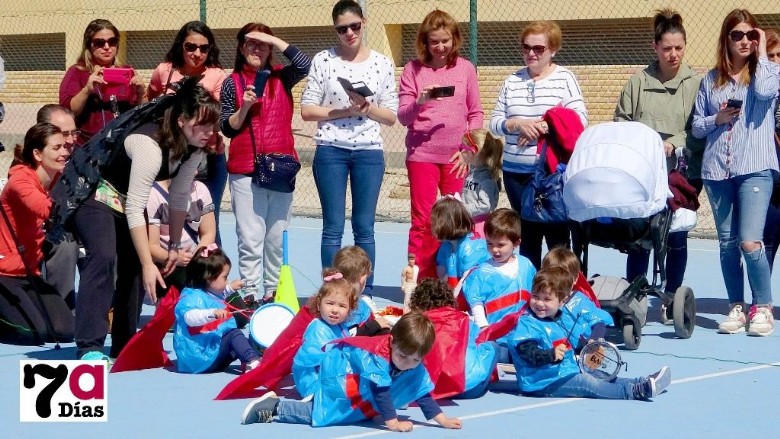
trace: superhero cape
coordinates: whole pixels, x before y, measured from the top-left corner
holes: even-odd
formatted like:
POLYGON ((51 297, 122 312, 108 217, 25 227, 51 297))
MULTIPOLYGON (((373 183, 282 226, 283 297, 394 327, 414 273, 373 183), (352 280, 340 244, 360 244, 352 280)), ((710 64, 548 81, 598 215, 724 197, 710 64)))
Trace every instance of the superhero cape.
MULTIPOLYGON (((238 376, 225 386, 214 399, 218 400, 248 398, 259 396, 264 392, 256 390, 261 387, 268 389, 275 389, 281 380, 291 374, 294 357, 302 344, 303 336, 309 324, 314 318, 308 307, 303 306, 288 326, 280 334, 271 346, 265 350, 260 366, 250 371, 238 376)), ((360 307, 356 317, 362 321, 364 316, 360 307)))
POLYGON ((436 399, 445 398, 465 392, 465 358, 468 341, 469 325, 470 321, 467 315, 462 312, 450 307, 429 310, 424 313, 433 323, 436 336, 432 349, 422 360, 435 387, 432 396, 436 399))
POLYGON ((574 291, 580 291, 585 295, 594 303, 596 307, 601 308, 600 304, 590 284, 583 274, 584 273, 580 272, 576 281, 573 288, 574 291))
MULTIPOLYGON (((528 309, 529 304, 527 302, 520 310, 506 315, 499 321, 490 325, 482 330, 476 340, 477 344, 487 341, 495 341, 505 336, 510 333, 516 328, 518 320, 523 313, 528 309)), ((530 295, 530 293, 526 292, 525 293, 530 295)))
POLYGON ((172 285, 159 304, 152 319, 138 332, 134 335, 122 350, 111 368, 111 373, 171 366, 171 361, 162 346, 162 341, 170 328, 174 325, 175 321, 174 309, 179 297, 179 290, 172 285))
POLYGON ((299 311, 288 326, 280 334, 271 346, 264 351, 262 361, 257 368, 238 376, 226 385, 214 399, 219 400, 253 397, 260 393, 257 389, 263 387, 270 389, 274 389, 282 379, 291 373, 293 360, 302 342, 303 335, 309 324, 314 318, 308 307, 304 306, 299 311))

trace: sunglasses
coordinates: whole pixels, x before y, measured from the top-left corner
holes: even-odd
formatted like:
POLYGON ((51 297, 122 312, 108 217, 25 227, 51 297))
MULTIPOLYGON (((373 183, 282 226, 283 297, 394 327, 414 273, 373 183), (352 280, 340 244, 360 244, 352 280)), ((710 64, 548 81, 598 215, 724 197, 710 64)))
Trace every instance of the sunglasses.
POLYGON ((342 35, 346 34, 347 30, 352 30, 354 34, 361 30, 362 26, 362 22, 356 22, 346 25, 334 26, 335 29, 337 33, 342 35))
POLYGON ((189 42, 184 42, 183 45, 184 50, 189 53, 193 53, 197 50, 199 49, 202 53, 208 53, 210 49, 210 44, 205 44, 199 45, 189 42))
POLYGON ((535 81, 532 81, 532 80, 527 82, 527 90, 528 94, 526 99, 528 103, 535 103, 535 81))
POLYGON ((93 48, 103 48, 107 43, 111 47, 117 47, 119 40, 116 36, 108 39, 98 38, 91 40, 91 44, 93 48))
POLYGON ((757 30, 754 29, 749 31, 745 32, 737 30, 732 30, 729 34, 730 39, 734 42, 739 42, 745 37, 747 37, 749 41, 759 41, 759 34, 757 30))
POLYGON ((522 51, 527 54, 531 52, 532 51, 537 54, 541 54, 545 52, 548 48, 542 45, 537 45, 531 46, 524 43, 523 43, 521 47, 522 47, 522 51))
POLYGON ((64 138, 75 138, 79 136, 81 132, 80 130, 72 130, 70 131, 62 131, 61 134, 62 134, 64 138))

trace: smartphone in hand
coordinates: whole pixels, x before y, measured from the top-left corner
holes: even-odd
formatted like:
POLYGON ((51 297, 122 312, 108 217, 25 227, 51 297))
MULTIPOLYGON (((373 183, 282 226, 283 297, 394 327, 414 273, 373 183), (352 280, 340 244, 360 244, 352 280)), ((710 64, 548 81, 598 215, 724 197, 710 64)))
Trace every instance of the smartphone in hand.
POLYGON ((440 87, 436 87, 430 90, 430 97, 436 99, 434 98, 450 97, 454 96, 455 88, 454 86, 444 86, 440 87))
POLYGON ((364 97, 375 95, 367 86, 364 82, 360 81, 353 83, 347 79, 339 77, 337 79, 345 91, 349 91, 354 92, 364 97))
POLYGON ((254 84, 254 91, 257 97, 259 98, 263 96, 266 83, 271 73, 271 70, 262 70, 257 72, 255 77, 254 84))
POLYGON ((738 109, 742 107, 743 103, 743 101, 738 99, 728 99, 726 107, 731 108, 738 109))

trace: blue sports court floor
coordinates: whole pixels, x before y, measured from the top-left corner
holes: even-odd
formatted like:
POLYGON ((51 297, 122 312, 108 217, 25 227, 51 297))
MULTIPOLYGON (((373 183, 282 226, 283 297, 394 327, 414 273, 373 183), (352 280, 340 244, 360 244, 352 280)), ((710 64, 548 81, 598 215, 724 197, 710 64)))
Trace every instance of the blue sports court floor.
MULTIPOLYGON (((698 311, 697 326, 691 339, 676 340, 672 329, 657 322, 657 306, 653 305, 639 350, 622 354, 629 367, 620 376, 637 376, 652 373, 663 365, 672 366, 673 382, 668 391, 651 402, 531 398, 493 391, 481 399, 441 403, 446 414, 463 419, 462 431, 446 430, 425 423, 420 410, 414 407, 398 412, 417 423, 411 436, 431 438, 458 437, 549 437, 579 438, 762 437, 772 437, 780 404, 780 330, 768 338, 716 334, 715 330, 728 305, 719 266, 716 241, 689 240, 689 266, 684 281, 696 294, 698 311)), ((107 424, 39 424, 19 422, 19 361, 27 359, 73 359, 74 347, 70 343, 57 352, 51 347, 24 347, 0 345, 0 426, 1 437, 68 438, 173 438, 262 437, 266 439, 298 437, 349 438, 396 435, 373 423, 315 429, 300 425, 268 424, 243 426, 238 422, 246 400, 214 401, 214 397, 237 371, 205 375, 185 375, 162 369, 108 375, 109 414, 107 424)), ((319 275, 319 237, 321 220, 295 217, 290 228, 290 259, 299 296, 308 296, 314 291, 319 275)), ((377 248, 376 286, 378 295, 397 299, 400 272, 405 260, 408 224, 380 223, 376 226, 377 248)), ((615 251, 591 247, 591 273, 622 275, 625 257, 615 251)), ((220 224, 226 250, 235 262, 236 248, 233 216, 223 213, 220 224)), ((773 280, 773 290, 780 291, 778 274, 773 280)), ((166 349, 171 347, 171 334, 165 338, 166 349)), ((390 301, 378 298, 380 307, 390 301)), ((145 307, 144 314, 151 315, 151 308, 145 307)))

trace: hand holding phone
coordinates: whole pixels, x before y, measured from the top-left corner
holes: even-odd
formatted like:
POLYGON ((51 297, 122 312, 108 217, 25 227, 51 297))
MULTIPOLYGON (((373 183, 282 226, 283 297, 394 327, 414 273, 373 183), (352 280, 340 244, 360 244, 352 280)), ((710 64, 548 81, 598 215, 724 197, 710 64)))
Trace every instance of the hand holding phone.
POLYGON ((726 106, 730 108, 738 109, 742 107, 743 103, 743 101, 738 99, 728 99, 726 106))
POLYGON ((254 91, 257 97, 259 98, 263 96, 266 83, 271 73, 271 70, 262 70, 257 72, 255 77, 254 84, 254 91))
POLYGON ((346 78, 338 77, 337 79, 345 91, 350 91, 356 93, 365 98, 374 94, 367 86, 364 82, 360 81, 353 83, 346 78))
POLYGON ((445 97, 450 97, 454 96, 455 88, 454 86, 444 86, 440 87, 435 87, 430 90, 430 97, 433 99, 445 97))

